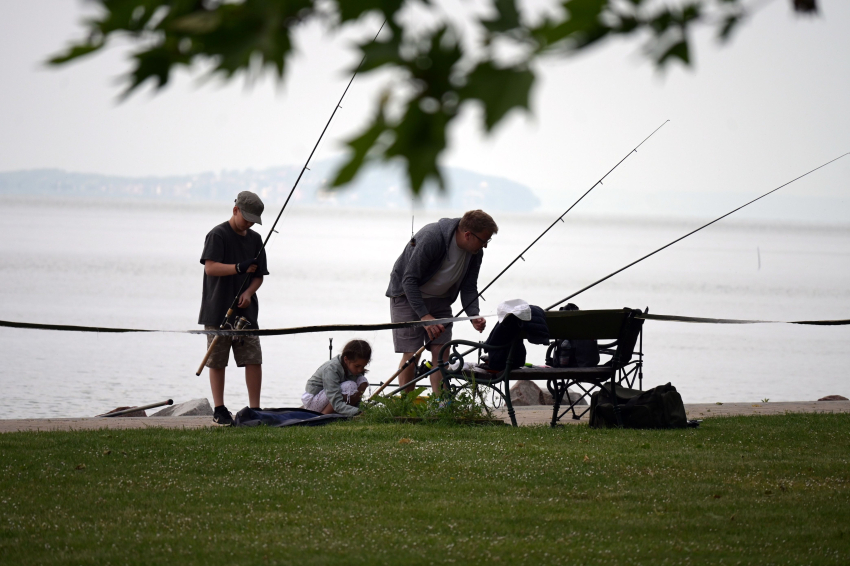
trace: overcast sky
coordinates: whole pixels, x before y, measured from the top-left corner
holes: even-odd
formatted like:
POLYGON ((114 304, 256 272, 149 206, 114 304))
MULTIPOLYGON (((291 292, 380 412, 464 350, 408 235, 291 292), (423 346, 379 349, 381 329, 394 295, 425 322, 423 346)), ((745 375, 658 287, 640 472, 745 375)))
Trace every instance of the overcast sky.
MULTIPOLYGON (((751 198, 850 150, 850 1, 820 0, 820 16, 800 17, 791 12, 789 0, 775 0, 766 4, 725 46, 719 46, 708 30, 698 35, 693 69, 674 65, 662 75, 641 55, 637 41, 618 41, 569 60, 548 60, 539 65, 531 115, 516 112, 489 138, 482 135, 477 111, 469 111, 452 131, 451 146, 442 163, 515 180, 530 186, 549 207, 564 208, 667 118, 672 121, 615 172, 603 189, 609 199, 672 191, 684 195, 720 191, 751 198)), ((119 104, 120 75, 127 70, 126 52, 118 47, 62 69, 47 69, 42 62, 81 34, 82 4, 66 0, 2 1, 4 18, 0 19, 0 171, 42 168, 131 176, 183 174, 303 163, 343 90, 353 58, 344 38, 324 36, 316 25, 298 35, 298 53, 283 89, 268 80, 256 86, 201 84, 196 75, 181 73, 172 85, 154 96, 148 89, 119 104)), ((357 79, 315 157, 322 160, 341 154, 343 141, 359 129, 371 113, 382 77, 357 79)), ((846 200, 850 182, 850 156, 781 192, 789 197, 811 195, 846 200)))

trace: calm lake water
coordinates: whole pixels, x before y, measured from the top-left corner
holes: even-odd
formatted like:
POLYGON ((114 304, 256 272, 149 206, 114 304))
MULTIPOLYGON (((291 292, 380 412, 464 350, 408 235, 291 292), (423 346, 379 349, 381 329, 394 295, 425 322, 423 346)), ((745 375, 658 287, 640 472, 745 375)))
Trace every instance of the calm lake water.
MULTIPOLYGON (((0 244, 0 318, 12 321, 182 330, 196 328, 203 269, 199 259, 206 232, 229 217, 229 204, 165 204, 0 198, 5 228, 0 244)), ((714 317, 784 320, 850 318, 850 227, 753 223, 728 218, 573 299, 582 308, 649 307, 651 313, 714 317)), ((89 334, 0 328, 0 385, 3 395, 3 418, 90 416, 121 405, 144 404, 172 397, 177 402, 210 395, 207 375, 194 376, 205 347, 202 336, 174 334, 89 334)), ((813 400, 828 394, 850 395, 850 328, 769 324, 730 326, 647 321, 645 328, 645 387, 672 381, 687 402, 813 400)), ((388 300, 384 296, 391 267, 410 235, 410 212, 295 208, 287 211, 268 247, 270 273, 260 291, 260 324, 266 328, 319 324, 389 322, 388 300)), ((489 290, 481 312, 492 313, 501 300, 520 298, 545 307, 702 224, 699 220, 599 218, 570 214, 489 290)), ((328 339, 333 337, 335 354, 350 337, 367 338, 374 347, 371 378, 376 382, 392 374, 398 362, 388 331, 365 333, 313 334, 264 338, 263 406, 298 406, 305 381, 328 356, 328 339)), ((501 228, 484 257, 480 285, 486 284, 554 219, 559 212, 527 215, 494 214, 501 228)), ((234 412, 247 404, 243 373, 230 361, 225 402, 234 412)), ((480 336, 466 322, 456 325, 455 336, 477 340, 480 336)), ((416 227, 450 213, 417 212, 416 227)), ((546 348, 531 346, 528 360, 542 364, 546 348)), ((277 208, 258 231, 265 237, 277 208)))

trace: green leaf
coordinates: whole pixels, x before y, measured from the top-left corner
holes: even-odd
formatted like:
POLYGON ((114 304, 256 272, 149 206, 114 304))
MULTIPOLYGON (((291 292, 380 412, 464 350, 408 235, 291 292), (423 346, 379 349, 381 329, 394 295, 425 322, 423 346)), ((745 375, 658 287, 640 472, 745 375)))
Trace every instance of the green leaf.
POLYGON ((349 159, 338 171, 331 185, 333 187, 338 187, 351 182, 362 167, 370 150, 374 147, 381 135, 388 129, 384 114, 385 98, 381 102, 377 113, 372 122, 363 133, 347 142, 347 144, 353 151, 349 159))
POLYGON ((220 12, 194 12, 189 14, 179 17, 170 22, 167 27, 171 31, 199 35, 210 33, 218 29, 222 22, 222 18, 220 12))
POLYGON ((649 20, 648 24, 655 34, 660 36, 668 30, 675 22, 674 15, 668 10, 663 10, 654 17, 649 20))
POLYGON ((568 12, 568 18, 558 21, 548 20, 538 27, 531 30, 532 36, 536 38, 544 48, 566 40, 570 40, 581 46, 587 45, 608 34, 609 28, 601 22, 601 17, 608 4, 608 0, 566 0, 563 4, 564 9, 568 12))
POLYGON ((721 27, 719 32, 718 37, 721 41, 728 41, 730 38, 733 31, 737 26, 741 19, 740 15, 735 14, 726 17, 721 27))
POLYGON ((404 3, 404 0, 338 0, 337 4, 339 11, 341 21, 344 22, 357 19, 364 14, 373 11, 379 11, 389 20, 394 19, 395 14, 399 11, 404 3))
POLYGON ((795 11, 799 13, 817 13, 817 4, 816 0, 793 0, 793 6, 795 11))
POLYGON ((411 61, 402 61, 403 66, 418 84, 420 87, 418 95, 422 97, 431 97, 440 101, 447 92, 454 92, 455 88, 451 81, 455 67, 463 55, 460 46, 454 38, 455 34, 448 27, 442 27, 434 32, 429 41, 427 51, 420 51, 418 57, 411 61))
POLYGON ((494 7, 497 12, 497 17, 485 20, 481 20, 481 23, 485 28, 494 33, 505 32, 521 27, 520 14, 517 8, 515 0, 495 0, 494 7))
POLYGON ((675 58, 680 59, 686 66, 690 64, 689 49, 688 43, 686 39, 684 39, 672 45, 657 58, 656 62, 659 67, 663 67, 670 59, 675 58))
POLYGON ((282 2, 275 2, 268 0, 249 0, 242 4, 224 4, 219 7, 222 17, 222 24, 213 31, 197 38, 205 55, 216 58, 218 62, 215 71, 229 77, 240 71, 247 71, 255 54, 260 55, 263 67, 271 66, 277 70, 278 76, 283 77, 286 60, 292 51, 291 36, 291 27, 305 21, 312 14, 309 0, 282 2))
POLYGON ((512 109, 518 107, 529 111, 529 96, 531 87, 534 81, 534 75, 529 69, 497 68, 490 61, 479 64, 470 74, 466 85, 459 93, 463 99, 478 99, 484 104, 486 129, 490 131, 512 109))
POLYGON ((363 62, 360 68, 360 72, 366 72, 380 67, 386 65, 399 65, 403 63, 399 53, 399 49, 400 45, 398 40, 395 36, 388 41, 371 41, 358 46, 363 56, 363 62))
POLYGON ((213 73, 221 74, 227 79, 240 72, 250 72, 253 61, 259 57, 261 69, 273 68, 281 78, 284 74, 286 61, 292 51, 291 28, 304 22, 314 14, 313 2, 309 0, 245 0, 239 3, 225 2, 210 8, 195 0, 98 0, 103 10, 102 16, 88 21, 89 39, 72 46, 69 51, 52 59, 51 64, 61 64, 100 48, 109 36, 121 32, 128 33, 139 49, 133 55, 134 66, 128 76, 124 97, 149 80, 154 80, 158 89, 168 83, 172 69, 180 65, 188 66, 197 60, 213 60, 213 73))
POLYGON ((427 389, 424 387, 418 387, 408 393, 406 393, 406 395, 411 401, 415 399, 422 393, 427 389))
POLYGON ((73 45, 63 54, 55 56, 47 61, 48 64, 53 65, 59 65, 90 54, 100 49, 105 45, 102 41, 98 43, 89 43, 73 45))
POLYGON ((401 157, 406 161, 407 173, 412 192, 418 196, 424 183, 430 179, 435 181, 442 190, 444 187, 443 180, 437 164, 438 155, 446 148, 446 127, 452 118, 443 112, 427 113, 420 108, 419 99, 415 99, 408 107, 403 119, 393 129, 396 139, 385 152, 386 158, 401 157))
POLYGON ((157 89, 164 87, 169 81, 171 67, 173 63, 173 54, 168 50, 162 47, 155 47, 149 50, 136 53, 132 56, 136 63, 135 67, 131 73, 130 85, 125 89, 120 98, 125 98, 141 85, 149 79, 155 79, 157 89))

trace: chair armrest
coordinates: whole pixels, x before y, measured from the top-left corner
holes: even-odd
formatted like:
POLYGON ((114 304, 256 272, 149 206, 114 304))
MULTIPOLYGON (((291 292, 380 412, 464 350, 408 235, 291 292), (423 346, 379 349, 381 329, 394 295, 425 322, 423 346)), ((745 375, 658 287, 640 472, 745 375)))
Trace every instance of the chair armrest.
POLYGON ((442 360, 445 352, 448 348, 454 349, 456 354, 461 358, 475 350, 479 350, 484 349, 489 350, 509 348, 510 344, 499 346, 490 346, 482 343, 459 339, 457 340, 453 340, 443 345, 439 352, 439 359, 442 360), (461 354, 457 351, 457 346, 468 346, 473 349, 461 354))
MULTIPOLYGON (((486 345, 482 343, 459 339, 450 341, 443 345, 439 352, 439 362, 438 367, 444 378, 454 375, 463 375, 464 357, 478 350, 486 349, 488 351, 509 348, 511 344, 500 346, 494 346, 486 345), (449 365, 459 361, 460 363, 459 369, 455 371, 449 369, 449 365), (468 346, 471 348, 464 352, 458 351, 457 346, 468 346), (447 361, 442 361, 448 348, 452 350, 447 361)), ((502 370, 491 379, 477 379, 478 382, 487 385, 501 381, 503 375, 506 370, 502 370)))

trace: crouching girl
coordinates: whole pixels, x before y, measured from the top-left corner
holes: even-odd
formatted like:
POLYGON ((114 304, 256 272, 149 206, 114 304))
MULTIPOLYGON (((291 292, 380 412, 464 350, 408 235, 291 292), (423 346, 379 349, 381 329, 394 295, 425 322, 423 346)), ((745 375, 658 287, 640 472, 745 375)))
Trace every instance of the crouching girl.
POLYGON ((347 416, 355 416, 359 411, 358 407, 363 393, 369 385, 364 375, 371 358, 371 348, 368 342, 361 340, 352 340, 344 346, 342 353, 334 357, 320 366, 308 381, 302 399, 305 408, 325 414, 336 413, 347 416))

